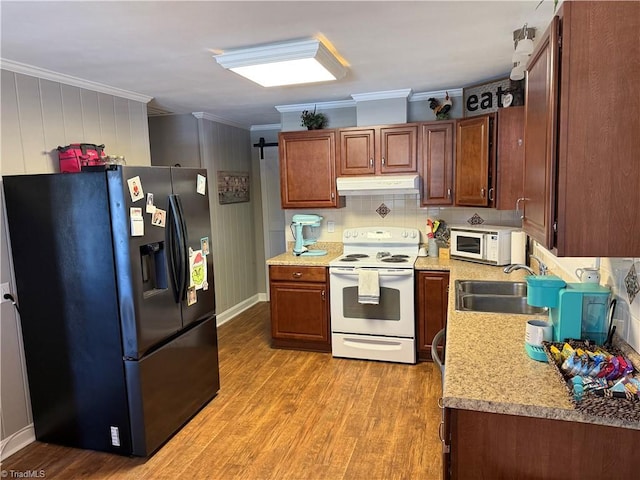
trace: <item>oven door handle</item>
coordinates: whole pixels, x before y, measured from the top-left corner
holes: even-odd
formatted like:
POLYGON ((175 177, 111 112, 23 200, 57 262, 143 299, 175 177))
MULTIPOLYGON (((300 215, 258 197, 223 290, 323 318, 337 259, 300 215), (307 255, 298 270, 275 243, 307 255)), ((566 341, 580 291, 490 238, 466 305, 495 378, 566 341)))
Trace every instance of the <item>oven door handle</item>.
MULTIPOLYGON (((379 276, 383 277, 392 277, 413 276, 414 272, 412 269, 377 269, 379 276)), ((348 269, 344 269, 337 268, 329 270, 331 275, 351 276, 358 276, 358 270, 348 269)), ((377 270, 375 269, 366 269, 369 270, 377 270)))

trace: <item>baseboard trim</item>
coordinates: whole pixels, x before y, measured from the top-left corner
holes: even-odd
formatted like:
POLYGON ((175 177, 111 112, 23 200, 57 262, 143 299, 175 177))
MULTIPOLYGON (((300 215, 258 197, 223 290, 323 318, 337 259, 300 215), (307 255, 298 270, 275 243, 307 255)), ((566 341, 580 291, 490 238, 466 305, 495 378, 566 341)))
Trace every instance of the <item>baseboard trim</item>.
POLYGON ((250 308, 256 304, 260 302, 267 301, 266 297, 266 293, 259 293, 239 303, 232 307, 217 315, 217 327, 229 321, 244 311, 250 308))
POLYGON ((0 444, 0 460, 3 461, 10 456, 36 440, 34 427, 33 424, 29 424, 7 438, 2 440, 0 444))

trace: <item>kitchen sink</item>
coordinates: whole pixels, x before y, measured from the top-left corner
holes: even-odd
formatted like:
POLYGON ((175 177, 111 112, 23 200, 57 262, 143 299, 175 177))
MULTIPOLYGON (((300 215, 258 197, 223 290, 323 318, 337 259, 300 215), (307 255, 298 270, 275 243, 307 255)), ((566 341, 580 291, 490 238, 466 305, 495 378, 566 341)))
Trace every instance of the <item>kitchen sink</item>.
POLYGON ((522 297, 527 295, 527 286, 526 282, 491 281, 464 280, 456 282, 456 289, 465 293, 472 294, 482 294, 505 295, 522 297))
POLYGON ((467 280, 457 280, 455 284, 456 292, 456 309, 462 311, 488 312, 497 313, 520 314, 538 314, 547 312, 547 308, 535 307, 527 304, 527 286, 525 282, 488 281, 467 280))

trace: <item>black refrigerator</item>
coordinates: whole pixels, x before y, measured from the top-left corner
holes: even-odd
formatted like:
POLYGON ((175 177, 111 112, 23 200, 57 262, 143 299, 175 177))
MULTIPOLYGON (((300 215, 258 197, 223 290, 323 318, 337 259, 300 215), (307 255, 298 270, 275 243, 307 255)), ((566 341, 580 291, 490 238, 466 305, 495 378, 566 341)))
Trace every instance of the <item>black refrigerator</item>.
POLYGON ((162 167, 111 166, 106 168, 90 168, 78 173, 3 176, 3 183, 35 432, 39 441, 128 455, 147 456, 153 453, 219 392, 219 376, 213 266, 207 178, 205 169, 162 167))

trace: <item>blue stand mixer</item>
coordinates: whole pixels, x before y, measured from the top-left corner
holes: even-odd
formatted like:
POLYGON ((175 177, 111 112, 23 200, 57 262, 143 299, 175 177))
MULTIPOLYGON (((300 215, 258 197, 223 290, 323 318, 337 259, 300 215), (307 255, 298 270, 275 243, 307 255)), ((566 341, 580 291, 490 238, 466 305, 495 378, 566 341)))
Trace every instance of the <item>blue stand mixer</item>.
POLYGON ((320 227, 323 217, 318 215, 308 214, 297 214, 292 217, 292 222, 291 227, 295 242, 293 249, 293 254, 297 256, 322 256, 327 254, 327 250, 308 250, 307 246, 311 245, 316 243, 316 238, 305 239, 303 233, 305 227, 320 227))

